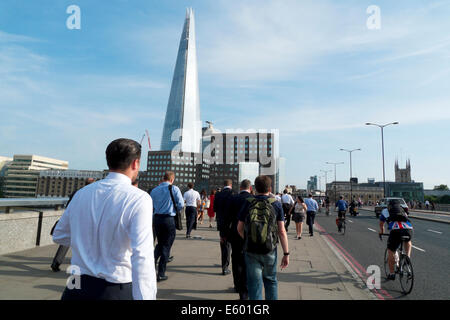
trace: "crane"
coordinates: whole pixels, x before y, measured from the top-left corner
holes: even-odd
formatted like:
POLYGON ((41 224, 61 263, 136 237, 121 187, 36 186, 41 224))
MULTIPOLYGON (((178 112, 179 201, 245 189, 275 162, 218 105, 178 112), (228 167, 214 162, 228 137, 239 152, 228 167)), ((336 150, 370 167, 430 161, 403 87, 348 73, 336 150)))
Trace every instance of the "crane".
POLYGON ((145 135, 144 133, 140 141, 141 146, 143 141, 143 140, 145 136, 145 135))
POLYGON ((148 139, 149 151, 151 151, 151 147, 149 134, 147 128, 145 131, 148 139))
POLYGON ((149 151, 151 151, 151 147, 149 134, 147 129, 146 128, 145 132, 142 137, 140 141, 141 146, 145 136, 147 136, 148 143, 149 149, 149 151))

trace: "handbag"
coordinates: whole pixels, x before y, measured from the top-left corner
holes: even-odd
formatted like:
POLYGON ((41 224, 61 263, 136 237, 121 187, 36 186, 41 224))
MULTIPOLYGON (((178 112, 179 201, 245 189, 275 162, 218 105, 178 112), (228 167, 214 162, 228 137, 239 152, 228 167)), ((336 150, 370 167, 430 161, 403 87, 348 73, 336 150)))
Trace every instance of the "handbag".
POLYGON ((174 206, 176 213, 175 217, 174 218, 175 222, 175 226, 177 230, 183 230, 182 222, 181 213, 178 209, 176 205, 174 197, 172 191, 172 185, 169 185, 169 190, 172 202, 174 206))

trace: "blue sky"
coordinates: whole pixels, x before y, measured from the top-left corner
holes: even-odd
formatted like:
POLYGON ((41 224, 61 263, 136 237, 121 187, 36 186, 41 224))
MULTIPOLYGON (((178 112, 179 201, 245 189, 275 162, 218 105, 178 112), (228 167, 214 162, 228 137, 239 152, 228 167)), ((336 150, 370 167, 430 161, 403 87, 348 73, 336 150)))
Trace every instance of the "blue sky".
POLYGON ((353 154, 353 172, 362 182, 371 177, 382 179, 380 131, 376 128, 364 126, 365 122, 386 123, 399 120, 400 125, 385 128, 386 173, 388 181, 394 179, 394 163, 397 158, 403 163, 411 158, 413 180, 423 182, 427 189, 442 183, 450 185, 450 147, 450 1, 295 1, 291 0, 217 1, 132 1, 81 1, 19 1, 5 0, 0 2, 0 155, 35 154, 67 160, 71 169, 105 169, 104 150, 110 141, 121 136, 140 140, 145 129, 149 129, 153 150, 159 147, 168 95, 186 8, 191 6, 195 11, 201 111, 202 120, 212 120, 219 129, 235 128, 280 129, 280 152, 287 160, 287 182, 305 188, 308 177, 333 168, 324 162, 345 162, 337 171, 338 180, 349 179, 348 154, 338 149, 363 148, 353 154), (66 8, 73 3, 81 8, 81 30, 68 30, 66 8), (369 30, 366 25, 368 6, 377 4, 381 11, 381 30, 369 30))

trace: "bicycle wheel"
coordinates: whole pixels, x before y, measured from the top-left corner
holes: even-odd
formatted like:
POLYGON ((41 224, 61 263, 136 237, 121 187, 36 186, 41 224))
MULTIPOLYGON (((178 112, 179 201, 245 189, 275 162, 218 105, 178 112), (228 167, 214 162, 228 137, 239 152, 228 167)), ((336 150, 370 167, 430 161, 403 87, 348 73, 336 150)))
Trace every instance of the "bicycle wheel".
POLYGON ((342 222, 342 227, 341 228, 343 236, 344 234, 345 236, 346 228, 346 223, 344 219, 342 222))
POLYGON ((401 286, 404 294, 409 294, 412 290, 414 282, 414 276, 412 264, 410 258, 406 255, 402 254, 401 256, 399 268, 399 277, 401 286))
POLYGON ((386 279, 390 273, 389 269, 388 256, 388 249, 386 248, 384 256, 384 268, 386 279))

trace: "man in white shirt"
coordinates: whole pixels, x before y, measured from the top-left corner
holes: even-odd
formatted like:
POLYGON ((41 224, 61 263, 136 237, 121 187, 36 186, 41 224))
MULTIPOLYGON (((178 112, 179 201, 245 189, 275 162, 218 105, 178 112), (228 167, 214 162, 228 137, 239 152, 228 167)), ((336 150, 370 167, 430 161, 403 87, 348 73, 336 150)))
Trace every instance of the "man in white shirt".
POLYGON ((285 227, 287 233, 290 222, 291 218, 290 210, 291 212, 291 207, 295 205, 295 203, 291 195, 289 194, 288 193, 286 189, 283 191, 283 195, 281 197, 281 201, 283 210, 285 217, 285 227))
POLYGON ((156 299, 156 276, 154 262, 152 224, 153 205, 151 197, 145 192, 133 186, 132 182, 137 178, 140 166, 141 146, 137 142, 127 139, 117 139, 110 143, 106 150, 106 158, 110 173, 106 178, 83 188, 76 193, 56 226, 53 236, 54 243, 72 247, 72 268, 80 272, 80 286, 72 288, 69 283, 62 296, 62 300, 109 300, 156 299))
POLYGON ((191 238, 191 232, 195 223, 197 216, 197 211, 200 206, 201 202, 201 198, 199 193, 193 189, 194 185, 193 183, 188 183, 188 188, 189 190, 184 193, 184 200, 186 204, 185 210, 187 229, 186 234, 186 238, 191 238))

